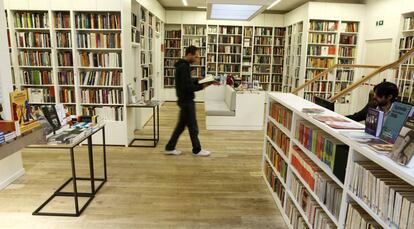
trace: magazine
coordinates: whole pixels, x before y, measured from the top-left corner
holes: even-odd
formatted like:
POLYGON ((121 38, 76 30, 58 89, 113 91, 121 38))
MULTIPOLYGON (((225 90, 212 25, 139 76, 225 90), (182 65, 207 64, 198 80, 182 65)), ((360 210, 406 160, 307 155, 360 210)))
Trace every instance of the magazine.
POLYGON ((390 158, 394 161, 400 164, 405 166, 412 167, 414 166, 414 160, 412 160, 412 159, 414 152, 414 118, 413 117, 409 118, 408 118, 400 132, 394 145, 394 146, 391 151, 390 158))

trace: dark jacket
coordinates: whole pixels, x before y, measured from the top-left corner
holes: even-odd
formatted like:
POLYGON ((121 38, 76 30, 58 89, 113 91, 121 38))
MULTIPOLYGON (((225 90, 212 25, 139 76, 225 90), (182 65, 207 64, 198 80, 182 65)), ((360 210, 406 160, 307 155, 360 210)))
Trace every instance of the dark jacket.
POLYGON ((371 102, 369 102, 363 109, 358 112, 357 112, 352 115, 345 116, 348 118, 358 122, 365 121, 366 119, 367 113, 369 108, 373 108, 375 109, 377 107, 375 103, 371 102))
POLYGON ((175 75, 176 89, 176 94, 178 98, 178 102, 192 102, 195 97, 195 93, 193 92, 199 91, 203 89, 203 86, 200 84, 198 84, 198 79, 192 79, 191 74, 190 63, 183 59, 179 59, 175 65, 176 71, 175 75))

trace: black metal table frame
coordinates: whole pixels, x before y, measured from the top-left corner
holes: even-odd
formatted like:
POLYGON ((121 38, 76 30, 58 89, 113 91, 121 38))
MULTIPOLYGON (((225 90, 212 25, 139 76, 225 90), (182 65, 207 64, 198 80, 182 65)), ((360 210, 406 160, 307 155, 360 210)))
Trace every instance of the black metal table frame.
POLYGON ((131 147, 147 147, 155 148, 157 145, 159 141, 159 104, 158 104, 154 106, 146 105, 142 105, 136 106, 132 105, 127 107, 134 108, 152 108, 153 112, 153 137, 152 139, 148 138, 135 138, 132 140, 128 146, 131 147), (133 145, 135 141, 152 141, 153 143, 153 145, 133 145))
POLYGON ((68 180, 62 185, 39 207, 31 215, 50 216, 58 216, 75 217, 79 217, 83 212, 89 205, 94 198, 97 193, 107 181, 106 149, 105 134, 105 125, 91 134, 80 141, 76 144, 68 148, 56 147, 44 147, 47 149, 69 149, 70 153, 71 164, 72 172, 72 177, 68 180), (88 153, 90 173, 90 177, 76 177, 76 167, 74 153, 74 148, 80 145, 84 140, 87 140, 88 146, 88 153), (102 130, 103 140, 103 145, 102 143, 103 150, 104 178, 95 178, 94 171, 93 153, 92 136, 96 133, 100 131, 98 130, 102 130), (75 213, 64 213, 42 212, 41 211, 44 207, 52 201, 56 197, 74 197, 75 209, 75 213), (91 181, 91 192, 78 192, 77 183, 78 180, 85 181, 91 181), (62 190, 72 182, 73 184, 73 192, 63 192, 62 190), (79 208, 79 197, 88 198, 87 202, 85 203, 83 207, 79 208), (95 181, 101 181, 101 183, 96 189, 95 185, 95 181))

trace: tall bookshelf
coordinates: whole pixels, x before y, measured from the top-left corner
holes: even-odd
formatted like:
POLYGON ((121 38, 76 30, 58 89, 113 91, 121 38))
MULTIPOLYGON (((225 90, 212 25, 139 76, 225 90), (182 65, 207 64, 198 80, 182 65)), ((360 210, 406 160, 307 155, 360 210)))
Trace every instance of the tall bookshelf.
POLYGON ((284 81, 282 85, 284 92, 290 92, 294 88, 298 87, 300 83, 300 74, 302 54, 303 22, 301 21, 287 27, 286 33, 285 46, 286 50, 285 51, 285 69, 283 70, 284 74, 284 81))
MULTIPOLYGON (((414 103, 414 78, 413 76, 414 72, 412 68, 414 67, 414 58, 403 64, 400 69, 396 72, 396 81, 399 88, 400 96, 402 101, 410 103, 414 103)), ((398 49, 398 56, 400 57, 404 54, 410 49, 414 48, 414 12, 406 14, 402 15, 402 25, 400 39, 398 49)))
POLYGON ((199 54, 200 58, 198 63, 191 64, 191 73, 193 78, 205 77, 206 67, 206 25, 192 25, 184 24, 182 31, 183 31, 182 36, 182 54, 184 54, 187 47, 193 45, 199 48, 199 54))
POLYGON ((16 87, 16 80, 15 67, 14 54, 13 45, 11 45, 15 42, 12 38, 12 33, 10 24, 13 24, 13 22, 9 22, 10 19, 11 21, 11 17, 8 16, 8 12, 9 11, 5 10, 6 22, 7 35, 8 43, 8 48, 11 66, 11 70, 13 87, 16 87))
POLYGON ((206 65, 207 63, 206 69, 207 67, 207 74, 211 74, 216 75, 218 70, 218 38, 219 30, 217 25, 208 25, 207 34, 207 58, 206 65))
POLYGON ((283 80, 283 76, 284 54, 284 47, 285 43, 286 29, 284 28, 275 27, 274 29, 273 46, 272 65, 271 74, 272 72, 271 79, 271 86, 270 91, 282 91, 283 80))
POLYGON ((219 25, 218 44, 218 56, 217 60, 218 64, 217 70, 218 69, 217 73, 220 75, 225 74, 232 75, 236 79, 240 79, 241 66, 242 44, 242 26, 227 26, 219 25))
MULTIPOLYGON (((267 105, 267 127, 265 134, 262 165, 265 182, 284 220, 289 228, 340 228, 358 228, 361 223, 370 224, 375 228, 409 228, 412 224, 412 220, 414 216, 413 202, 414 179, 412 169, 399 165, 386 156, 379 154, 355 141, 342 135, 336 130, 331 128, 302 112, 302 108, 311 108, 320 107, 311 102, 292 94, 282 93, 270 93, 267 105), (333 149, 337 152, 328 157, 333 149), (323 222, 323 227, 318 223, 323 222), (324 142, 323 148, 320 142, 324 142)), ((325 115, 339 115, 325 109, 325 115)))
POLYGON ((252 76, 253 53, 253 31, 254 27, 252 26, 245 26, 243 29, 243 42, 242 63, 242 78, 241 80, 245 82, 251 82, 252 76))
POLYGON ((181 48, 181 24, 165 24, 165 46, 164 69, 164 88, 173 88, 175 85, 175 69, 174 64, 182 57, 181 48))
POLYGON ((254 27, 254 41, 253 56, 252 81, 258 81, 260 86, 266 91, 268 91, 270 87, 271 79, 271 71, 272 59, 273 51, 272 53, 273 39, 273 27, 254 27))

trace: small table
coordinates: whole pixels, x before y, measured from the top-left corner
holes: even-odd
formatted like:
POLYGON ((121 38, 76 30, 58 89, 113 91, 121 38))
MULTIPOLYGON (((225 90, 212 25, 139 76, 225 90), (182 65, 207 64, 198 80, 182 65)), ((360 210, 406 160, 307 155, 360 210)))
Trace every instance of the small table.
POLYGON ((153 138, 135 138, 130 142, 129 147, 156 147, 159 141, 159 111, 160 101, 156 100, 150 100, 152 101, 147 101, 143 103, 132 104, 128 104, 127 107, 132 108, 152 108, 153 114, 153 138), (151 145, 134 145, 132 144, 136 141, 151 141, 154 143, 151 145))
POLYGON ((105 125, 103 124, 90 130, 84 130, 89 132, 83 133, 82 134, 86 135, 75 142, 71 144, 65 144, 49 145, 45 144, 37 145, 31 145, 27 148, 48 149, 65 149, 69 150, 71 162, 72 177, 68 180, 62 185, 39 207, 32 213, 33 215, 52 216, 61 216, 76 217, 80 216, 94 198, 97 193, 107 181, 106 149, 105 136, 105 125), (90 177, 76 177, 76 168, 74 154, 74 148, 80 145, 80 144, 87 139, 90 177), (104 178, 95 178, 94 172, 93 149, 92 140, 92 136, 101 130, 102 130, 103 140, 103 150, 104 178), (75 205, 75 213, 66 213, 44 212, 40 211, 56 197, 73 197, 75 205), (90 181, 91 188, 91 192, 78 192, 77 183, 78 180, 85 181, 90 181), (79 208, 79 197, 88 198, 87 202, 85 203, 83 207, 79 208), (73 192, 67 192, 61 191, 72 182, 73 184, 73 192), (95 181, 101 181, 101 184, 97 187, 95 187, 95 181))

